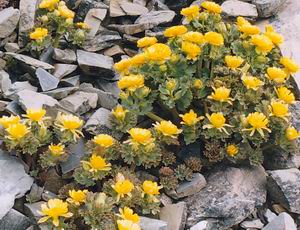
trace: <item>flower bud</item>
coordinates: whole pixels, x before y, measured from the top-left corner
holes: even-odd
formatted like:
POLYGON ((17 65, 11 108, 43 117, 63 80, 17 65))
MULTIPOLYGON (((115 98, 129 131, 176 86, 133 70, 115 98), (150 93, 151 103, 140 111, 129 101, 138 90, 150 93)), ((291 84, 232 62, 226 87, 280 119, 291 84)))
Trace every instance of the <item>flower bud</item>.
POLYGON ((143 87, 142 91, 142 95, 143 97, 147 97, 151 91, 150 88, 145 86, 146 87, 143 87))
POLYGON ((161 70, 159 71, 165 72, 167 69, 167 67, 164 63, 163 65, 160 65, 159 69, 161 70))
POLYGON ((172 91, 176 88, 177 82, 175 79, 171 79, 167 81, 166 84, 166 88, 170 91, 172 91))
POLYGON ((76 32, 76 36, 78 36, 78 38, 82 38, 83 40, 85 37, 85 33, 82 29, 78 29, 76 32))
POLYGON ((42 22, 48 22, 49 19, 48 16, 44 15, 40 18, 42 22))
POLYGON ((204 12, 203 12, 199 14, 199 19, 203 21, 207 20, 208 16, 208 13, 204 12))
POLYGON ((193 83, 193 87, 196 89, 200 89, 203 88, 203 82, 199 79, 195 79, 193 83))

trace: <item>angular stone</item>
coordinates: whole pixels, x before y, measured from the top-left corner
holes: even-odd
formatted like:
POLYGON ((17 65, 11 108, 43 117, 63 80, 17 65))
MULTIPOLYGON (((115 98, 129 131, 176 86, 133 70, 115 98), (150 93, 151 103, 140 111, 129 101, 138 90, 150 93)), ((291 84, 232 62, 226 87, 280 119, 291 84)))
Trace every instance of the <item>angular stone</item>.
POLYGON ((148 9, 145 7, 138 4, 133 3, 129 2, 122 2, 121 1, 120 6, 122 9, 126 14, 126 15, 133 16, 137 16, 142 15, 148 13, 148 9))
POLYGON ((49 191, 44 191, 42 194, 42 199, 47 202, 48 201, 51 199, 59 198, 58 197, 56 194, 49 191))
POLYGON ((9 90, 11 87, 12 83, 10 79, 9 74, 3 70, 0 70, 0 91, 3 95, 4 94, 9 91, 9 90))
POLYGON ((56 169, 52 168, 45 172, 41 173, 41 178, 44 182, 45 180, 44 186, 45 190, 49 191, 53 193, 58 194, 58 193, 61 188, 62 187, 67 184, 67 182, 63 180, 61 176, 57 173, 56 169))
POLYGON ((61 79, 61 83, 67 86, 75 87, 79 87, 80 81, 80 77, 81 76, 77 75, 72 77, 66 78, 65 77, 62 81, 61 79))
POLYGON ((33 178, 26 174, 25 169, 24 171, 24 166, 18 158, 12 157, 0 150, 0 204, 1 202, 0 211, 0 220, 10 211, 14 204, 15 199, 23 197, 28 190, 30 189, 33 183, 33 178))
POLYGON ((53 76, 54 76, 59 79, 61 79, 68 75, 72 73, 77 69, 77 65, 67 64, 54 64, 55 71, 54 69, 53 76))
POLYGON ((264 218, 265 217, 268 223, 272 221, 275 217, 276 217, 278 216, 269 209, 268 208, 264 214, 264 218))
POLYGON ((114 45, 113 47, 109 48, 104 51, 104 55, 112 57, 114 56, 121 55, 125 54, 123 49, 118 45, 114 45))
POLYGON ((109 92, 113 94, 114 96, 118 98, 120 93, 120 90, 117 85, 117 82, 113 82, 101 81, 97 81, 98 85, 99 88, 106 92, 109 92))
POLYGON ((207 230, 208 222, 206 221, 200 221, 200 222, 190 228, 190 230, 207 230))
POLYGON ((147 4, 147 0, 133 0, 133 3, 138 4, 142 6, 146 6, 147 4))
POLYGON ((39 60, 47 63, 52 64, 53 60, 54 48, 51 46, 48 47, 42 51, 41 55, 39 56, 39 60))
POLYGON ((1 112, 5 110, 7 105, 9 104, 7 103, 9 102, 5 101, 0 100, 0 110, 1 112))
POLYGON ((270 197, 276 202, 278 202, 284 207, 290 211, 296 213, 300 214, 300 170, 293 168, 295 169, 290 169, 270 171, 269 174, 267 186, 270 197))
POLYGON ((168 23, 172 21, 175 16, 176 15, 174 11, 170 10, 162 10, 160 11, 152 11, 146 14, 140 16, 135 22, 135 24, 142 24, 144 23, 152 25, 147 29, 150 29, 158 25, 168 23))
POLYGON ((20 11, 17 9, 12 8, 14 7, 11 7, 4 9, 1 11, 0 12, 0 38, 4 38, 7 37, 11 34, 12 34, 16 27, 18 23, 20 16, 20 11))
POLYGON ((5 110, 14 115, 17 115, 21 116, 24 112, 24 111, 21 107, 16 100, 9 102, 6 107, 5 110))
POLYGON ((226 230, 230 227, 239 223, 251 214, 255 210, 257 206, 261 206, 266 200, 266 188, 265 190, 266 179, 265 172, 262 166, 256 167, 242 167, 238 168, 232 167, 217 167, 210 174, 207 179, 207 185, 199 192, 183 200, 187 202, 188 211, 187 226, 190 227, 202 220, 208 219, 212 219, 213 224, 210 229, 226 230))
POLYGON ((101 0, 83 0, 85 1, 80 1, 79 6, 77 3, 78 7, 77 12, 75 17, 76 21, 83 21, 85 17, 89 10, 94 8, 109 9, 108 3, 104 1, 104 2, 101 0))
POLYGON ((78 63, 81 69, 86 73, 91 75, 100 76, 104 74, 108 76, 113 76, 113 65, 114 63, 112 58, 110 57, 95 53, 88 52, 81 50, 77 50, 78 63))
POLYGON ((58 61, 69 64, 76 62, 76 54, 73 50, 69 49, 64 49, 64 50, 56 48, 54 48, 53 58, 58 61))
POLYGON ((182 230, 184 229, 187 215, 187 210, 186 203, 184 202, 179 202, 179 203, 168 205, 162 208, 161 209, 159 214, 160 218, 160 220, 162 220, 168 223, 168 228, 174 230, 182 230))
POLYGON ((295 223, 292 217, 287 213, 283 212, 278 216, 273 219, 270 223, 265 226, 262 230, 297 230, 295 223))
POLYGON ((37 68, 39 67, 44 69, 47 70, 54 69, 54 67, 53 66, 49 64, 33 58, 25 55, 19 54, 8 52, 5 53, 5 54, 12 57, 17 60, 22 62, 30 66, 37 68))
POLYGON ((254 219, 256 220, 247 221, 243 221, 240 225, 242 228, 247 229, 261 229, 265 226, 264 225, 261 221, 260 219, 254 219))
MULTIPOLYGON (((110 17, 114 17, 125 16, 126 14, 122 9, 120 5, 120 3, 124 1, 125 0, 110 0, 110 7, 109 5, 110 13, 110 17)), ((126 0, 126 2, 130 2, 127 0, 126 0)))
POLYGON ((30 226, 31 224, 30 219, 25 216, 21 213, 15 210, 16 209, 11 209, 0 221, 0 229, 3 230, 23 230, 30 226))
POLYGON ((90 109, 95 108, 96 108, 98 99, 98 95, 95 93, 90 93, 82 92, 78 91, 80 92, 75 92, 75 93, 65 98, 60 101, 61 106, 68 110, 72 112, 80 115, 85 113, 89 111, 90 109))
POLYGON ((240 16, 252 18, 256 18, 258 17, 258 13, 255 5, 247 3, 242 1, 236 0, 228 0, 221 4, 222 9, 222 13, 226 15, 228 17, 236 17, 240 16))
POLYGON ((163 192, 160 197, 160 201, 163 206, 169 205, 173 204, 172 199, 165 194, 163 192))
POLYGON ((16 43, 12 43, 8 42, 10 43, 6 43, 4 47, 7 52, 18 52, 16 51, 20 50, 20 48, 18 44, 16 43))
POLYGON ((41 206, 42 204, 46 204, 46 202, 42 201, 38 201, 40 202, 30 203, 26 203, 24 204, 24 208, 25 214, 29 217, 33 219, 40 219, 38 218, 42 217, 42 214, 38 211, 41 211, 41 206))
POLYGON ((253 0, 253 4, 255 4, 257 8, 259 16, 260 17, 269 17, 274 15, 279 11, 282 6, 287 0, 253 0))
POLYGON ((54 76, 45 70, 41 68, 37 68, 36 73, 36 75, 39 81, 41 87, 43 91, 47 91, 51 90, 56 89, 59 83, 59 80, 54 76))
POLYGON ((44 94, 54 98, 58 100, 62 99, 66 97, 77 90, 79 89, 76 87, 63 87, 61 88, 60 88, 53 90, 45 92, 42 93, 44 94))
POLYGON ((124 33, 130 35, 136 34, 144 31, 148 29, 150 29, 154 27, 154 25, 149 23, 141 23, 139 24, 133 24, 125 25, 115 24, 111 24, 108 26, 111 30, 112 29, 119 31, 120 33, 124 33))
POLYGON ((140 217, 140 226, 142 230, 168 230, 168 224, 165 222, 160 220, 148 218, 146 217, 140 217))
POLYGON ((107 13, 107 9, 98 9, 94 8, 96 9, 90 9, 87 14, 84 20, 85 23, 89 26, 90 30, 87 35, 87 39, 91 39, 95 37, 95 36, 98 31, 102 21, 105 17, 107 13))
POLYGON ((8 91, 4 94, 6 98, 13 100, 17 99, 17 93, 23 90, 28 90, 36 92, 37 91, 37 87, 32 86, 28 81, 22 81, 24 82, 19 81, 21 82, 16 82, 12 84, 8 91))
POLYGON ((44 188, 43 187, 39 187, 38 185, 34 183, 31 188, 29 194, 26 195, 26 200, 31 203, 40 201, 42 198, 42 194, 44 190, 44 188))

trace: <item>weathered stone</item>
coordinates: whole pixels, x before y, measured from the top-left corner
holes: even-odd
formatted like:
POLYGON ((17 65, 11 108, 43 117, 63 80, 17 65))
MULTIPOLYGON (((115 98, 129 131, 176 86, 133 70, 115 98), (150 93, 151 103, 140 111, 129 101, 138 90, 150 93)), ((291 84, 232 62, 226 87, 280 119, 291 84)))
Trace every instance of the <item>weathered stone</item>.
POLYGON ((21 116, 24 112, 23 110, 16 100, 9 102, 6 107, 5 110, 14 115, 18 115, 21 116))
POLYGON ((265 190, 266 179, 265 172, 262 166, 256 167, 242 167, 238 168, 232 167, 219 167, 212 170, 207 179, 207 186, 192 196, 188 197, 183 201, 187 201, 188 212, 187 225, 190 227, 202 220, 209 219, 213 219, 213 224, 209 229, 225 230, 234 225, 239 223, 247 217, 254 211, 256 207, 262 205, 266 200, 266 188, 265 190))
POLYGON ((109 48, 104 51, 104 55, 112 57, 115 56, 125 54, 123 49, 118 45, 114 45, 113 47, 109 48))
POLYGON ((259 17, 269 17, 274 15, 279 11, 282 6, 287 0, 253 0, 253 4, 255 4, 257 8, 259 17))
POLYGON ((256 18, 258 17, 258 13, 255 5, 237 0, 228 0, 221 4, 223 14, 228 17, 236 17, 240 16, 252 18, 256 18))
POLYGON ((31 187, 29 194, 26 195, 26 200, 30 202, 31 203, 40 201, 42 198, 42 194, 44 190, 44 188, 43 187, 39 187, 38 185, 34 183, 31 187))
POLYGON ((183 8, 188 7, 190 2, 189 0, 176 0, 178 1, 170 0, 166 0, 165 3, 169 8, 173 10, 178 12, 183 8))
POLYGON ((14 7, 11 7, 4 9, 1 11, 0 12, 0 38, 4 38, 7 37, 11 34, 12 34, 16 27, 18 23, 20 16, 20 11, 17 9, 12 8, 14 7))
POLYGON ((108 26, 111 30, 112 29, 119 31, 121 33, 123 33, 131 35, 139 33, 144 31, 148 29, 150 29, 154 27, 154 25, 149 23, 141 23, 139 24, 131 24, 125 25, 115 24, 111 24, 108 26))
POLYGON ((58 100, 62 99, 66 97, 77 90, 79 88, 75 87, 64 87, 60 88, 53 90, 45 92, 43 92, 43 94, 47 95, 54 98, 58 100))
POLYGON ((200 222, 190 228, 190 230, 207 230, 208 222, 206 221, 200 221, 200 222))
POLYGON ((87 14, 84 20, 85 23, 89 26, 90 30, 87 35, 87 39, 91 39, 95 37, 95 36, 98 31, 102 21, 105 17, 107 13, 107 9, 90 9, 87 14))
POLYGON ((4 94, 9 91, 9 90, 11 87, 12 83, 10 79, 9 74, 3 70, 0 70, 0 91, 3 95, 4 94))
POLYGON ((9 102, 5 101, 0 100, 0 110, 1 112, 5 110, 5 109, 8 104, 8 103, 9 102))
POLYGON ((120 90, 117 85, 117 82, 111 82, 101 81, 97 81, 98 85, 99 88, 106 92, 110 92, 111 93, 116 97, 118 98, 120 93, 120 90))
POLYGON ((76 21, 83 21, 89 10, 94 8, 103 9, 109 9, 108 3, 104 1, 104 2, 101 0, 82 0, 79 5, 77 11, 76 15, 75 17, 76 21))
POLYGON ((244 221, 239 225, 243 228, 246 229, 261 229, 265 226, 264 225, 261 221, 260 219, 254 219, 256 220, 244 221))
POLYGON ((8 42, 10 43, 6 43, 4 47, 7 52, 18 52, 16 51, 20 50, 20 48, 18 44, 16 43, 12 43, 8 42))
POLYGON ((62 79, 61 82, 63 84, 66 86, 77 87, 79 87, 80 81, 80 77, 81 76, 77 75, 72 77, 62 79))
POLYGON ((168 224, 165 222, 160 220, 148 218, 146 217, 140 217, 140 225, 141 229, 146 230, 168 230, 168 224))
POLYGON ((31 224, 30 219, 25 216, 21 213, 15 210, 16 209, 11 209, 0 221, 0 229, 3 230, 23 230, 30 226, 31 224))
POLYGON ((300 170, 293 168, 295 169, 290 169, 270 171, 269 174, 267 186, 270 197, 275 201, 280 203, 284 207, 290 211, 296 213, 300 214, 300 170))
POLYGON ((43 91, 48 91, 54 89, 56 89, 59 83, 59 80, 54 76, 45 70, 41 68, 37 68, 36 73, 36 75, 39 81, 41 87, 43 91))
POLYGON ((39 67, 44 69, 47 70, 54 69, 54 67, 53 66, 49 64, 33 58, 25 55, 19 54, 8 52, 6 52, 6 55, 10 56, 17 60, 22 62, 30 66, 37 68, 39 67))
POLYGON ((51 199, 59 198, 58 197, 56 194, 49 191, 44 191, 42 194, 42 199, 47 202, 48 201, 51 199))
POLYGON ((89 111, 90 109, 95 108, 96 108, 98 99, 98 95, 95 93, 89 93, 78 91, 80 92, 76 92, 73 94, 68 96, 60 101, 61 106, 72 112, 80 115, 85 113, 89 111))
POLYGON ((29 190, 33 183, 33 178, 26 174, 23 165, 19 159, 10 156, 6 153, 0 150, 0 204, 1 202, 0 211, 0 220, 10 211, 14 204, 15 199, 23 197, 28 190, 29 190))
POLYGON ((41 55, 39 56, 39 60, 47 63, 52 64, 53 60, 54 48, 51 46, 48 47, 42 51, 41 55))
POLYGON ((84 50, 91 52, 94 52, 99 51, 105 49, 114 45, 115 43, 116 42, 121 40, 121 37, 118 32, 115 31, 105 30, 100 32, 91 40, 86 40, 83 45, 84 50))
POLYGON ((114 63, 112 58, 110 57, 95 53, 88 52, 81 50, 77 50, 78 63, 81 69, 86 73, 92 75, 99 76, 103 75, 108 76, 113 76, 113 65, 114 63))
POLYGON ((46 204, 46 202, 42 201, 38 201, 40 202, 30 203, 26 203, 24 204, 24 208, 25 214, 29 217, 33 219, 38 219, 43 216, 42 215, 40 212, 42 203, 43 204, 46 204))
POLYGON ((54 64, 55 71, 54 69, 53 76, 54 76, 59 79, 61 79, 68 75, 72 73, 77 69, 77 65, 67 64, 54 64))
POLYGON ((146 6, 147 4, 147 0, 133 0, 133 3, 138 4, 142 6, 146 6))
POLYGON ((21 91, 24 90, 28 90, 36 92, 37 91, 37 87, 32 86, 28 81, 21 82, 20 80, 20 82, 16 82, 12 84, 10 88, 5 92, 4 96, 9 99, 14 100, 18 98, 16 94, 21 91))
POLYGON ((58 61, 69 64, 76 62, 76 54, 73 50, 69 49, 64 49, 64 50, 56 48, 54 48, 53 58, 58 61))
POLYGON ((145 7, 138 4, 133 3, 129 2, 128 2, 124 1, 126 2, 121 2, 120 5, 121 9, 127 14, 125 15, 133 16, 137 16, 142 15, 148 13, 148 9, 145 7))
POLYGON ((163 192, 160 197, 160 201, 163 206, 169 205, 173 204, 172 199, 165 194, 163 192))
POLYGON ((168 23, 172 21, 175 16, 175 12, 170 10, 163 10, 159 11, 152 11, 146 14, 140 16, 135 22, 135 24, 144 24, 142 23, 150 24, 151 26, 151 28, 146 28, 149 29, 150 29, 157 25, 168 23))
MULTIPOLYGON (((110 17, 114 17, 125 16, 126 14, 122 9, 120 5, 120 3, 124 1, 125 0, 110 0, 110 7, 109 5, 110 13, 110 17)), ((127 0, 126 0, 126 2, 130 2, 127 0)))
POLYGON ((263 230, 295 230, 297 229, 293 219, 288 213, 282 212, 279 216, 275 217, 272 221, 263 228, 263 230))
POLYGON ((63 180, 61 176, 59 175, 53 167, 46 172, 41 173, 41 177, 43 181, 45 181, 44 185, 44 189, 53 193, 58 194, 58 193, 61 188, 62 187, 67 184, 67 182, 63 180))
POLYGON ((176 230, 182 230, 184 229, 187 215, 187 210, 186 203, 184 202, 179 202, 179 203, 168 205, 162 208, 161 209, 159 214, 160 218, 160 220, 167 222, 168 226, 169 229, 176 230))
POLYGON ((264 214, 264 216, 268 223, 272 221, 275 217, 276 217, 278 216, 269 209, 268 208, 264 214))

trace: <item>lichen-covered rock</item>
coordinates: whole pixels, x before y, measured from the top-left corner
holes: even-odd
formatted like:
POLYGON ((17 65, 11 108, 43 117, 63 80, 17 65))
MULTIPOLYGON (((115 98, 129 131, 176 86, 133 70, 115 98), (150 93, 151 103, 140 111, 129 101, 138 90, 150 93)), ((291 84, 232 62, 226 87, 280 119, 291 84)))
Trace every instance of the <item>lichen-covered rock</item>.
POLYGON ((14 7, 10 7, 0 11, 0 38, 5 38, 12 34, 16 27, 19 21, 20 13, 21 12, 17 9, 12 8, 14 7))
POLYGON ((255 4, 257 8, 259 16, 260 17, 269 17, 275 15, 280 9, 280 7, 288 0, 253 0, 253 4, 255 4))

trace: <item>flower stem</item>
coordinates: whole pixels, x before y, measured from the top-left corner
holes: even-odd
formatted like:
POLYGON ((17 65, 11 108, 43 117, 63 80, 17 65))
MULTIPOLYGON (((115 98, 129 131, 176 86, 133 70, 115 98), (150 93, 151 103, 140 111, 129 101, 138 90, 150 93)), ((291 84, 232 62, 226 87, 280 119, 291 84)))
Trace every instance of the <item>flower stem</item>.
POLYGON ((202 74, 201 75, 202 71, 203 59, 203 54, 201 54, 199 60, 198 61, 197 72, 198 78, 201 78, 202 74))
POLYGON ((151 112, 149 112, 145 115, 147 116, 151 119, 155 121, 156 121, 160 122, 164 120, 165 119, 163 119, 155 114, 151 112))

